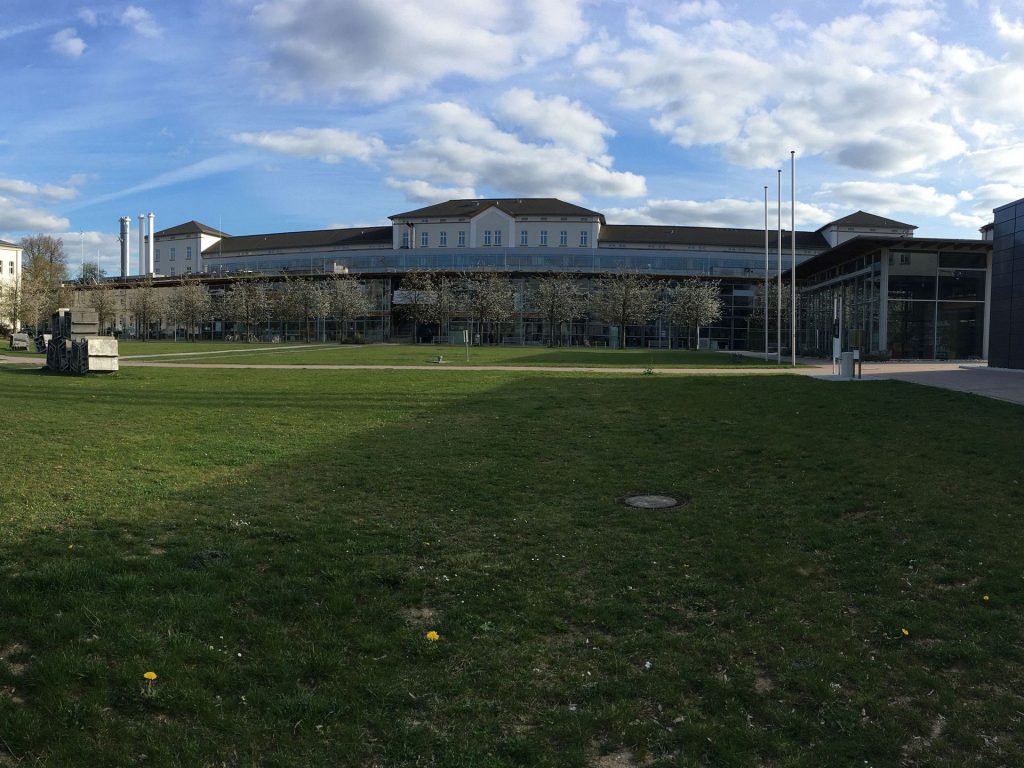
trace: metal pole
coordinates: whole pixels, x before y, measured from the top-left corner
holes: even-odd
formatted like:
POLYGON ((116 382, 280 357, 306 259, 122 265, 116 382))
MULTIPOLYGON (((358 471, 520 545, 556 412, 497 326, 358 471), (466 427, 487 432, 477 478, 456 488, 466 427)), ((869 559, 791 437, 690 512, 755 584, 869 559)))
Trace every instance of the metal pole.
POLYGON ((764 349, 765 361, 768 361, 769 355, 768 305, 769 269, 769 241, 768 218, 768 186, 764 185, 764 218, 765 240, 765 263, 764 290, 762 303, 762 307, 764 326, 764 349))
POLYGON ((797 334, 796 321, 797 317, 796 304, 796 243, 795 216, 795 151, 791 151, 791 361, 794 368, 796 364, 796 348, 797 334))
POLYGON ((782 170, 778 168, 777 175, 777 219, 778 233, 777 256, 777 363, 781 365, 781 321, 782 317, 781 308, 782 284, 781 274, 782 268, 782 241, 781 196, 781 186, 782 170))

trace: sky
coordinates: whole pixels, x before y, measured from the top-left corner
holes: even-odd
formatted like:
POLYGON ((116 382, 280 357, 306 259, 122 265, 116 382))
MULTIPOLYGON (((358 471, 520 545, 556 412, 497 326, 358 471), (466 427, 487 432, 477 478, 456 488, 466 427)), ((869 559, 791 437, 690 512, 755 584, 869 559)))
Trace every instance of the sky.
POLYGON ((92 4, 51 0, 4 0, 0 21, 0 240, 40 233, 62 236, 72 264, 97 260, 109 274, 118 272, 118 219, 130 215, 134 245, 139 213, 155 213, 157 231, 194 219, 234 235, 386 224, 388 216, 452 198, 551 196, 603 212, 608 222, 762 228, 765 187, 769 187, 769 225, 776 226, 778 170, 782 169, 783 222, 789 222, 790 151, 796 152, 796 227, 810 230, 859 209, 918 225, 918 236, 975 238, 994 207, 1024 196, 1024 0, 896 0, 759 2, 636 0, 168 0, 92 4))

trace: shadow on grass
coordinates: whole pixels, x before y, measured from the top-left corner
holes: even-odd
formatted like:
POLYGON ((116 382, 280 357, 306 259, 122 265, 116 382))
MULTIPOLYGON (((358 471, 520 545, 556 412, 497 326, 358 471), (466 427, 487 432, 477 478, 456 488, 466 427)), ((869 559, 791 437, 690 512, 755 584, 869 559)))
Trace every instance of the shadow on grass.
POLYGON ((39 411, 0 432, 18 455, 0 498, 13 513, 0 550, 7 590, 0 594, 0 734, 11 757, 45 765, 590 765, 603 752, 684 765, 887 763, 893 754, 938 754, 966 765, 992 757, 979 733, 1011 740, 1020 682, 1018 545, 1020 491, 1011 482, 1021 457, 1019 409, 892 383, 847 386, 796 379, 609 377, 478 374, 179 371, 132 370, 112 379, 57 379, 4 368, 0 381, 17 401, 31 401, 39 411), (615 501, 634 490, 680 491, 693 499, 683 510, 636 512, 615 501), (936 411, 946 413, 944 444, 932 441, 936 411))

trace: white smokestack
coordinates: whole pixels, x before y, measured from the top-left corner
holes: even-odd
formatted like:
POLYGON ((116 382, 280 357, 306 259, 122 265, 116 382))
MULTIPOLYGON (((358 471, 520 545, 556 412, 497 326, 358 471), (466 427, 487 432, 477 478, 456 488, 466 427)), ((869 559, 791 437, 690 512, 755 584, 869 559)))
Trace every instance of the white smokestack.
POLYGON ((148 243, 147 266, 147 274, 152 276, 155 272, 155 266, 154 252, 155 248, 154 225, 155 215, 151 212, 147 214, 148 224, 148 243))
POLYGON ((121 267, 121 278, 127 278, 129 271, 130 230, 130 217, 125 216, 120 218, 120 225, 121 267))

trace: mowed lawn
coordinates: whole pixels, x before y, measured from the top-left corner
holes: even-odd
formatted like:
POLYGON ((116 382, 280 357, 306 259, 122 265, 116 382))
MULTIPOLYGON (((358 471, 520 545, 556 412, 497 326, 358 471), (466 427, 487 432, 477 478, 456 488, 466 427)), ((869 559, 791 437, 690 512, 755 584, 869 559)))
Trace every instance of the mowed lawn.
POLYGON ((7 365, 0 376, 9 416, 0 427, 6 458, 0 493, 0 766, 1012 766, 1024 764, 1024 665, 1021 558, 1024 408, 896 382, 828 383, 797 377, 699 377, 567 375, 534 372, 125 370, 113 377, 68 378, 7 365), (661 511, 628 510, 618 499, 635 490, 687 495, 687 507, 661 511))
MULTIPOLYGON (((246 344, 214 342, 124 341, 119 344, 120 355, 134 359, 149 359, 166 362, 215 364, 388 365, 417 365, 434 364, 439 355, 447 364, 466 366, 599 367, 658 368, 673 367, 686 368, 695 367, 724 368, 779 367, 774 357, 767 363, 760 357, 733 358, 730 353, 713 351, 583 348, 550 348, 543 346, 470 346, 467 353, 466 347, 453 345, 408 344, 341 345, 332 343, 296 344, 246 344)), ((788 358, 784 358, 783 364, 788 367, 788 358)))

